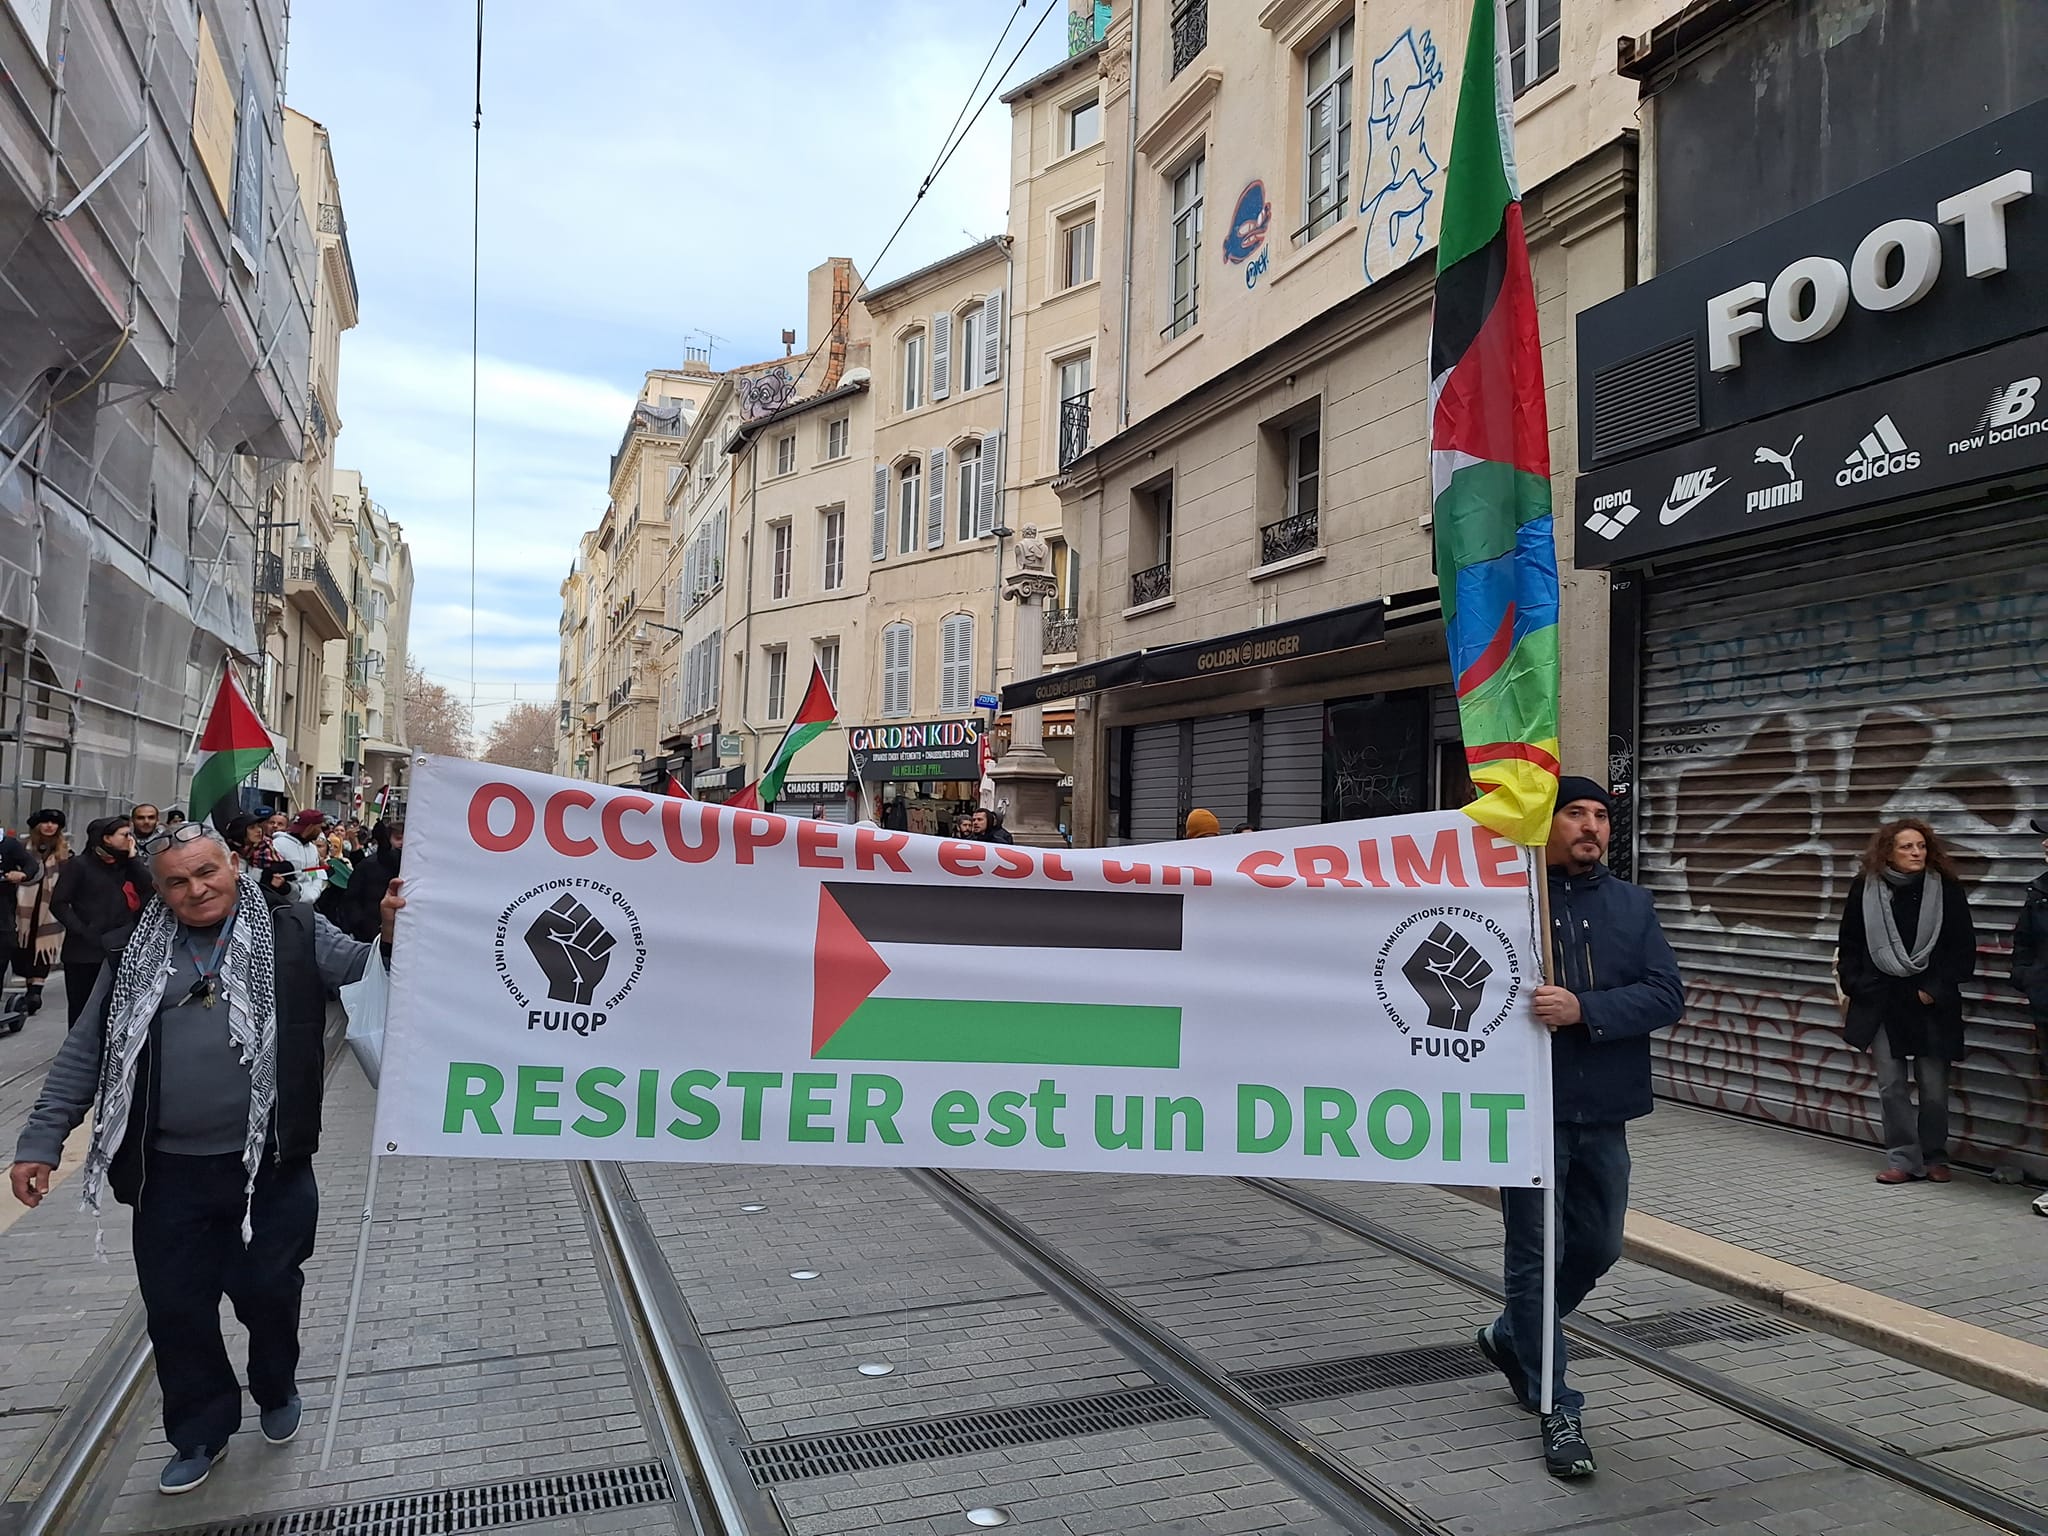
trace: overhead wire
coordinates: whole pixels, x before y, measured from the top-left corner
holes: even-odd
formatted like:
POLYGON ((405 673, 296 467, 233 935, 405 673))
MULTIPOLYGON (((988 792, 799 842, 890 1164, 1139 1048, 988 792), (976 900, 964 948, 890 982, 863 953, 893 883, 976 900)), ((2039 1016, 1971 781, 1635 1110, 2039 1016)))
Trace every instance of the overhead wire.
POLYGON ((470 713, 473 722, 477 703, 477 618, 480 368, 480 255, 482 87, 483 81, 485 0, 477 0, 475 35, 475 99, 473 119, 472 262, 471 284, 472 374, 470 469, 469 655, 470 713))

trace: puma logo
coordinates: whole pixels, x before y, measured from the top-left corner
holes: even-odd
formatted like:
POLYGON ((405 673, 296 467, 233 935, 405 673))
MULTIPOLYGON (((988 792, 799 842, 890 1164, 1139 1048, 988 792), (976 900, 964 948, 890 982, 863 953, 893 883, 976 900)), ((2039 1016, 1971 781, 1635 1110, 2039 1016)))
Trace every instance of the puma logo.
POLYGON ((1755 451, 1753 462, 1757 464, 1772 463, 1781 468, 1789 480, 1798 478, 1793 463, 1793 456, 1804 440, 1802 433, 1785 452, 1781 454, 1767 447, 1759 446, 1755 451))

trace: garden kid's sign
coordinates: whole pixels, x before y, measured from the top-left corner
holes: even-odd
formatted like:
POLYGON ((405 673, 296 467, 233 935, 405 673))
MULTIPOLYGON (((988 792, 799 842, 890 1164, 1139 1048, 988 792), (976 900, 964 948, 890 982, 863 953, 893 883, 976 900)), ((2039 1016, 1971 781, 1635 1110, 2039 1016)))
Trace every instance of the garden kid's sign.
POLYGON ((1454 812, 1121 849, 1045 851, 822 823, 569 781, 456 759, 428 758, 416 770, 377 1124, 380 1149, 410 1155, 1242 1174, 1523 1186, 1536 1184, 1549 1159, 1549 1055, 1528 1007, 1536 976, 1525 852, 1454 812))

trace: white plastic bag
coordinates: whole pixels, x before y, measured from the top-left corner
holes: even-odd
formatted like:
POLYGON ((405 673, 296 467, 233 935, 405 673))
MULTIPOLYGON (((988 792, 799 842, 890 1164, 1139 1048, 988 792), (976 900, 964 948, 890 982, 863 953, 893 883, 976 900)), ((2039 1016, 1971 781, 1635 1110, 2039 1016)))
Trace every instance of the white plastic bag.
POLYGON ((373 1090, 379 1084, 389 986, 389 976, 380 951, 374 950, 360 979, 341 987, 339 996, 348 1016, 345 1039, 373 1090))

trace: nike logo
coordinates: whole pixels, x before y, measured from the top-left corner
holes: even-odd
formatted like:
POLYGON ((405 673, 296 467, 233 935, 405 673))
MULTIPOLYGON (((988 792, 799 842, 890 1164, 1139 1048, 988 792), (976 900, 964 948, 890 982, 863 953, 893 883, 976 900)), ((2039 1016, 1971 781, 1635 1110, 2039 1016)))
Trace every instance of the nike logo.
POLYGON ((1717 467, 1711 466, 1705 469, 1684 474, 1676 479, 1659 512, 1659 522, 1667 526, 1675 523, 1727 483, 1716 478, 1718 471, 1717 467))

